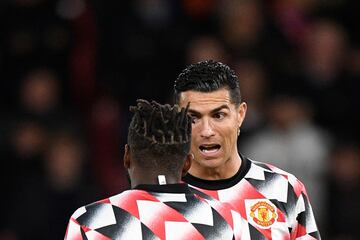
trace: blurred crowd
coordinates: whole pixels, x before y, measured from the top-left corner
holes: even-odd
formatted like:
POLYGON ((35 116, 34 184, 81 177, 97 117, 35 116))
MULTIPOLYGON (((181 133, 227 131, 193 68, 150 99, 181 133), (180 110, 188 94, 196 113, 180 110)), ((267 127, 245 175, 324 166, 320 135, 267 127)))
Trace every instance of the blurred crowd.
POLYGON ((130 116, 128 108, 138 98, 152 99, 161 102, 171 102, 173 82, 182 69, 191 63, 206 59, 213 59, 226 63, 235 70, 239 78, 243 98, 248 104, 248 113, 240 134, 239 148, 242 153, 255 160, 271 163, 296 175, 306 185, 323 239, 357 239, 357 220, 360 215, 359 199, 360 167, 359 100, 358 96, 360 71, 359 16, 355 1, 285 0, 128 0, 116 1, 84 0, 1 0, 0 5, 0 183, 2 190, 1 197, 0 239, 63 239, 69 215, 79 206, 127 189, 129 185, 122 163, 122 157, 130 116))

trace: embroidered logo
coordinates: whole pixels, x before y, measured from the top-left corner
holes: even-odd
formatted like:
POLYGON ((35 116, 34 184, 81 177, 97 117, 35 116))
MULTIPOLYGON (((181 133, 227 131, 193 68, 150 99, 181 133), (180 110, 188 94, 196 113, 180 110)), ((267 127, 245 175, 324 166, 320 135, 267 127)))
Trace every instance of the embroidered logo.
POLYGON ((250 207, 250 216, 252 219, 259 227, 264 228, 270 228, 272 224, 273 225, 277 218, 276 207, 272 204, 266 201, 259 201, 250 207))

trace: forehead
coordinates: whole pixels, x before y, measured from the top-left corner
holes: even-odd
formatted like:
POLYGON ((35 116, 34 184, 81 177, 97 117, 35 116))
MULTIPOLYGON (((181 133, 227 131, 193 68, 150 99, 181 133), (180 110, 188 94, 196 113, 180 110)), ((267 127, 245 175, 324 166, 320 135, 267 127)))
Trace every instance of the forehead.
POLYGON ((182 92, 180 96, 179 106, 184 107, 190 102, 190 109, 202 112, 216 108, 223 105, 227 105, 230 108, 235 105, 231 102, 229 91, 226 89, 222 89, 211 92, 206 92, 190 91, 182 92))

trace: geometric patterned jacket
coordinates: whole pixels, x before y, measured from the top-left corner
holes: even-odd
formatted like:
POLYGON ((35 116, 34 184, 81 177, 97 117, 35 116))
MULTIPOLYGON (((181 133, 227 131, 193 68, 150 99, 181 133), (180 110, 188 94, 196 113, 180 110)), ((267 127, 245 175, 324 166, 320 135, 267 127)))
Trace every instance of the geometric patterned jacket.
POLYGON ((260 163, 249 159, 242 156, 242 164, 237 174, 229 179, 221 180, 203 180, 188 174, 182 179, 192 187, 194 192, 203 198, 210 200, 214 199, 221 202, 230 205, 231 209, 240 215, 241 220, 234 224, 235 239, 254 239, 258 240, 267 239, 278 239, 282 240, 293 239, 320 239, 320 235, 317 227, 312 209, 305 187, 295 176, 269 164, 260 163))
MULTIPOLYGON (((98 239, 102 240, 109 239, 222 239, 234 239, 233 224, 234 224, 232 212, 228 206, 210 198, 211 200, 204 199, 193 193, 185 183, 178 184, 156 185, 139 185, 134 189, 125 191, 109 198, 78 208, 70 218, 66 232, 65 239, 67 240, 98 239)), ((240 218, 237 213, 233 213, 236 218, 240 218)))

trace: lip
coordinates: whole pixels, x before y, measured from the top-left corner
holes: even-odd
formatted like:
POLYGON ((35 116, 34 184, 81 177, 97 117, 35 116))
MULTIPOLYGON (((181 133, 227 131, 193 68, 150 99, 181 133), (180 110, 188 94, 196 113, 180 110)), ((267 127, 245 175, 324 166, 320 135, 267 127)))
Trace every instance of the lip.
MULTIPOLYGON (((208 151, 202 151, 199 146, 198 150, 199 154, 204 158, 208 159, 211 158, 215 158, 219 156, 221 150, 221 145, 219 145, 220 147, 217 149, 210 150, 208 151)), ((207 144, 205 145, 209 145, 211 144, 207 144)), ((213 143, 212 145, 214 145, 213 143)))

